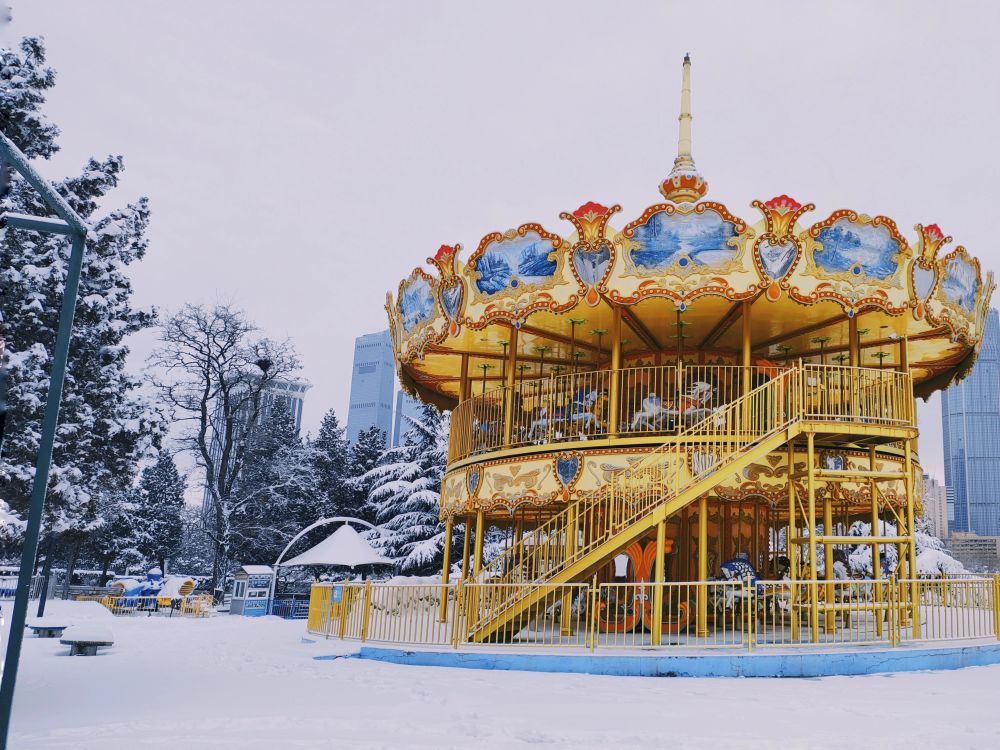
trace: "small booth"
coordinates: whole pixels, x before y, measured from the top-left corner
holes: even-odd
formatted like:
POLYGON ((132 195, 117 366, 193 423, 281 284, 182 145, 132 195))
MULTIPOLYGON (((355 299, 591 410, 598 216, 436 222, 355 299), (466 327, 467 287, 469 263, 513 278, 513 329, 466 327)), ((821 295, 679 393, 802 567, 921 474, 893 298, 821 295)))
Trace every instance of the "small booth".
POLYGON ((235 572, 233 592, 230 608, 230 614, 250 617, 263 616, 268 613, 269 594, 274 578, 274 571, 270 566, 260 565, 243 565, 235 572))

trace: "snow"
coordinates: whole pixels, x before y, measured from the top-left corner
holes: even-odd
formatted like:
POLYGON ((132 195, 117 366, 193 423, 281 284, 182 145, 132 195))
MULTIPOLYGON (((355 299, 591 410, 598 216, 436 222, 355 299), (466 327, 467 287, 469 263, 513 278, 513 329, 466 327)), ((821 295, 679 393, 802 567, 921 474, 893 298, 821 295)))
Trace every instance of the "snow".
POLYGON ((304 623, 273 618, 114 618, 98 604, 54 601, 47 605, 51 616, 114 628, 115 645, 89 658, 67 658, 68 648, 54 639, 26 639, 15 703, 12 748, 313 748, 511 748, 541 745, 558 748, 647 748, 654 747, 771 748, 780 745, 818 750, 849 747, 908 748, 992 748, 1000 745, 1000 718, 995 707, 1000 665, 945 672, 788 680, 629 678, 407 667, 350 659, 314 661, 315 655, 350 654, 358 644, 338 641, 303 643, 304 623))

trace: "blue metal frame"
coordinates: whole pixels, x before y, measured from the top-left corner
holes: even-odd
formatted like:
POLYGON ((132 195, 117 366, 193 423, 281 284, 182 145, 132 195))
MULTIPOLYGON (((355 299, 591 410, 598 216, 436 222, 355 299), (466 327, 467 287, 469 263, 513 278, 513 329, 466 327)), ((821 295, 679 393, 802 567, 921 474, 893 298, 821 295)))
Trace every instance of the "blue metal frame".
POLYGON ((38 547, 41 523, 64 382, 88 226, 55 189, 35 172, 24 155, 4 134, 0 133, 0 159, 20 173, 61 221, 45 217, 5 214, 0 217, 0 225, 32 231, 69 235, 72 243, 56 340, 53 355, 49 386, 30 504, 19 575, 0 690, 0 747, 6 748, 10 725, 11 712, 29 598, 31 579, 38 547))

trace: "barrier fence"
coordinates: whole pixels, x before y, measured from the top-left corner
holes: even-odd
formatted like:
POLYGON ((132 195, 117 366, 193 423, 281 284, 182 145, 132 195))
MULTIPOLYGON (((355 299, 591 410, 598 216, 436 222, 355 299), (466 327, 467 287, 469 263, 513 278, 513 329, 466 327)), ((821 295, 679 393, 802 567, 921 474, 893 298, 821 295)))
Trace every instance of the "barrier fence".
POLYGON ((206 594, 191 595, 180 597, 148 596, 135 596, 107 594, 105 595, 82 595, 75 597, 75 601, 96 601, 117 616, 158 616, 171 617, 175 616, 198 617, 208 617, 214 610, 213 596, 206 594))
POLYGON ((835 647, 957 641, 1000 637, 1000 576, 927 579, 856 579, 825 581, 742 581, 537 584, 462 583, 454 584, 387 584, 367 582, 313 585, 307 630, 322 637, 403 644, 457 647, 500 646, 587 650, 608 649, 761 649, 810 646, 835 647), (481 623, 495 618, 503 627, 483 628, 481 623), (504 610, 515 600, 516 609, 504 610))

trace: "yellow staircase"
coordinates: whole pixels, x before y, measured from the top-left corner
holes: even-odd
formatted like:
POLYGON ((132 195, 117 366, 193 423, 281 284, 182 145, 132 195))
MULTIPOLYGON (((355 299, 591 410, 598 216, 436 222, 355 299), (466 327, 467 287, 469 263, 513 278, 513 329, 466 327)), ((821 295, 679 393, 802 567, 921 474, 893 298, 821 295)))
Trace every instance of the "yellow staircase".
POLYGON ((607 485, 575 503, 526 535, 483 568, 473 583, 489 584, 489 594, 477 598, 467 617, 468 638, 474 641, 486 641, 497 637, 512 620, 552 592, 551 585, 582 580, 669 516, 717 486, 724 478, 782 446, 800 432, 803 413, 802 369, 791 368, 691 425, 627 469, 617 472, 607 485))

